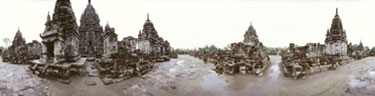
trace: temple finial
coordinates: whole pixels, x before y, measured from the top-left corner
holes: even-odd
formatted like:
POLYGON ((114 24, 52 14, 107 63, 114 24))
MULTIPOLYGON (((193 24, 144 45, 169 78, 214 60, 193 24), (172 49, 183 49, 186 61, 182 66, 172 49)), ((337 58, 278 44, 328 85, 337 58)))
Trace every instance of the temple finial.
POLYGON ((48 22, 50 19, 50 12, 48 11, 47 18, 48 22))
POLYGON ((18 26, 18 32, 20 32, 20 28, 18 26))
POLYGON ((149 13, 147 13, 147 19, 149 22, 149 13))
POLYGON ((91 0, 88 0, 89 5, 91 5, 91 0))
POLYGON ((336 15, 338 15, 338 8, 336 8, 336 15))
POLYGON ((109 22, 107 20, 106 27, 108 26, 109 28, 109 22))
POLYGON ((251 20, 250 25, 252 25, 252 21, 251 20))

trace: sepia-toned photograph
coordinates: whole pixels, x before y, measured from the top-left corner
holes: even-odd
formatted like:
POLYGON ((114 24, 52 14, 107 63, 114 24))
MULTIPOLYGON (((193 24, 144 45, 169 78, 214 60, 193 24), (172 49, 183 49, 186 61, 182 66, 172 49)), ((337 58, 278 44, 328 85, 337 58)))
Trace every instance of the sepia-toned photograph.
POLYGON ((375 1, 369 0, 0 0, 0 88, 0 96, 375 96, 375 33, 374 29, 375 15, 375 1))

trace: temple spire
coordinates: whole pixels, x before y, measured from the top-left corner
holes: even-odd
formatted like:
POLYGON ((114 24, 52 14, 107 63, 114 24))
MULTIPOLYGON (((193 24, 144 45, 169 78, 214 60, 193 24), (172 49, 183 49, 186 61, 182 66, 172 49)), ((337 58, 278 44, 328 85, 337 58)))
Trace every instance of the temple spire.
POLYGON ((91 5, 91 0, 88 0, 89 5, 91 5))
POLYGON ((149 21, 149 13, 147 13, 147 21, 149 21))
POLYGON ((107 20, 106 29, 107 27, 110 28, 109 22, 107 20))
POLYGON ((49 10, 47 16, 47 21, 50 21, 50 15, 49 10))
POLYGON ((340 16, 338 14, 338 8, 336 8, 336 12, 335 17, 336 17, 340 16))

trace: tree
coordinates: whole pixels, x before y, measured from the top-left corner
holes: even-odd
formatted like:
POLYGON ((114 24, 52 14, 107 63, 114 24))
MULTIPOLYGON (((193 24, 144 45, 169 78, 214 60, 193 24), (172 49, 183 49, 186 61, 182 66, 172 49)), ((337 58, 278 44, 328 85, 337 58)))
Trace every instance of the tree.
POLYGON ((3 46, 1 46, 0 49, 0 54, 7 49, 3 46))
POLYGON ((212 50, 217 50, 218 49, 215 45, 211 45, 210 48, 212 50))
POLYGON ((8 38, 3 38, 3 42, 4 42, 6 46, 4 47, 8 47, 8 46, 11 42, 12 41, 8 38))

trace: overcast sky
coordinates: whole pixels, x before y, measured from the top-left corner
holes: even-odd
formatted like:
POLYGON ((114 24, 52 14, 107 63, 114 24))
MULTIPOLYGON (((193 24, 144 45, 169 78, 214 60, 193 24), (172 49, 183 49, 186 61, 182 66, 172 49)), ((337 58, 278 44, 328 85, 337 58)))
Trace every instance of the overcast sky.
MULTIPOLYGON (((243 40, 243 36, 251 22, 256 30, 260 40, 265 46, 280 47, 288 46, 292 42, 302 45, 310 42, 317 43, 317 42, 324 43, 326 31, 331 25, 332 20, 335 14, 335 8, 338 7, 340 16, 343 23, 344 28, 347 32, 347 37, 349 42, 358 43, 362 40, 365 46, 375 46, 374 21, 375 23, 374 1, 370 0, 256 0, 252 1, 248 0, 92 0, 92 4, 98 13, 101 20, 101 25, 105 26, 107 20, 111 26, 116 28, 119 40, 127 36, 132 36, 137 37, 139 31, 142 27, 148 13, 159 35, 170 42, 172 47, 177 48, 195 48, 212 44, 223 47, 233 42, 239 42, 243 40)), ((56 0, 0 0, 0 17, 0 38, 9 38, 13 39, 18 27, 19 27, 23 35, 27 42, 34 40, 41 41, 39 34, 43 32, 45 27, 47 12, 53 13, 56 0)), ((72 6, 76 16, 78 25, 82 13, 88 3, 88 0, 71 0, 72 6)), ((5 44, 1 40, 0 47, 5 44)))

